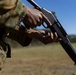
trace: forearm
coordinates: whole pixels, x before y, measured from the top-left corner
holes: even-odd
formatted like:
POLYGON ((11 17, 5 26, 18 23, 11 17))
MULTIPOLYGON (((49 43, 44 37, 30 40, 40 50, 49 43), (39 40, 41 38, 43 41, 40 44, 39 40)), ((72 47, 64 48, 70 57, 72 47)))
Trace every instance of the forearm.
POLYGON ((30 38, 34 38, 40 41, 45 44, 51 43, 55 41, 54 40, 52 33, 46 32, 42 30, 28 30, 28 35, 30 38))

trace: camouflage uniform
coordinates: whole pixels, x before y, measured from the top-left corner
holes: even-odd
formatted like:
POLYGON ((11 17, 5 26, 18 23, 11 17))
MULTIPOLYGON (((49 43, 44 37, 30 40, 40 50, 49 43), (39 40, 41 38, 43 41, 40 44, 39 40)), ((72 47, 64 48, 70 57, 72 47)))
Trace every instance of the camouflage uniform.
MULTIPOLYGON (((1 24, 4 24, 6 27, 7 29, 10 28, 10 27, 14 29, 14 28, 20 20, 20 18, 26 15, 26 8, 24 4, 20 0, 0 0, 0 10, 2 10, 3 12, 6 10, 7 12, 4 13, 2 14, 0 14, 0 28, 2 25, 1 24)), ((9 36, 8 37, 15 40, 18 41, 19 43, 22 43, 23 45, 26 45, 26 44, 23 44, 23 43, 25 43, 25 37, 26 37, 26 34, 25 34, 25 29, 23 33, 23 29, 22 32, 17 30, 12 30, 10 29, 9 36), (24 36, 24 40, 22 41, 21 39, 23 39, 23 38, 21 38, 22 36, 24 36), (20 39, 18 39, 20 37, 20 39), (24 34, 22 35, 22 34, 24 34), (16 36, 14 37, 14 36, 16 36), (20 33, 21 33, 21 34, 20 33), (20 35, 19 35, 20 34, 20 35), (18 36, 17 36, 18 35, 18 36), (20 41, 21 40, 21 41, 20 41)), ((0 49, 0 69, 2 68, 2 66, 5 59, 6 58, 6 55, 5 52, 2 49, 0 49)), ((1 11, 0 12, 1 13, 1 11)), ((0 36, 1 37, 1 36, 0 36)), ((26 42, 27 43, 27 42, 26 42)))
POLYGON ((0 23, 5 23, 6 26, 13 27, 16 25, 21 17, 21 16, 25 16, 26 15, 26 11, 25 6, 20 0, 0 0, 0 9, 6 10, 10 10, 4 14, 3 13, 0 17, 0 23))

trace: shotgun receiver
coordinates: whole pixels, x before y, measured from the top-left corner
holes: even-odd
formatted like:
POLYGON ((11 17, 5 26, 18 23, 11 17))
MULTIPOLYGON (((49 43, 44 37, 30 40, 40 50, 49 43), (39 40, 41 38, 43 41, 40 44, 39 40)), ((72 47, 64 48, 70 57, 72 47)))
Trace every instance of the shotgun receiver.
MULTIPOLYGON (((61 45, 69 56, 74 62, 76 65, 76 51, 75 50, 71 44, 71 43, 68 38, 68 36, 66 32, 59 21, 58 20, 54 12, 51 12, 45 9, 46 8, 41 8, 37 3, 32 0, 26 0, 34 6, 34 8, 35 8, 41 11, 48 19, 52 24, 52 26, 48 25, 47 26, 46 28, 49 28, 52 32, 56 32, 57 33, 59 38, 61 38, 60 43, 61 45)), ((43 26, 45 27, 44 24, 43 26)))

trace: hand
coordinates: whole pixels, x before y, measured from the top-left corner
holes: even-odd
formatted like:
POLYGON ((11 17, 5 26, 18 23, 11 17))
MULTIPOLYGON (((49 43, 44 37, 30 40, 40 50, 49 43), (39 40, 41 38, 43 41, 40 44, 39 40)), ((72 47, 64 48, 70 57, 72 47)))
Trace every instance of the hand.
POLYGON ((40 41, 45 44, 51 43, 54 42, 58 42, 59 40, 58 35, 57 37, 57 33, 54 33, 41 30, 28 30, 28 35, 29 37, 34 38, 40 41))
POLYGON ((29 27, 33 28, 41 25, 41 24, 44 20, 47 24, 51 25, 50 21, 49 21, 45 15, 40 11, 36 9, 32 8, 26 6, 27 10, 27 12, 25 17, 23 21, 24 24, 26 25, 26 23, 29 27))

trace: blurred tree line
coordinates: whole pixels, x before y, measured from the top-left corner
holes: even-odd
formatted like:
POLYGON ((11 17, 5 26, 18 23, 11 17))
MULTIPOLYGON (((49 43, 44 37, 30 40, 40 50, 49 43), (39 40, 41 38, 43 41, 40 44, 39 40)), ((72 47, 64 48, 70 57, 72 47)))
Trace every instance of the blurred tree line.
POLYGON ((72 43, 76 43, 76 35, 69 35, 68 37, 72 43))

